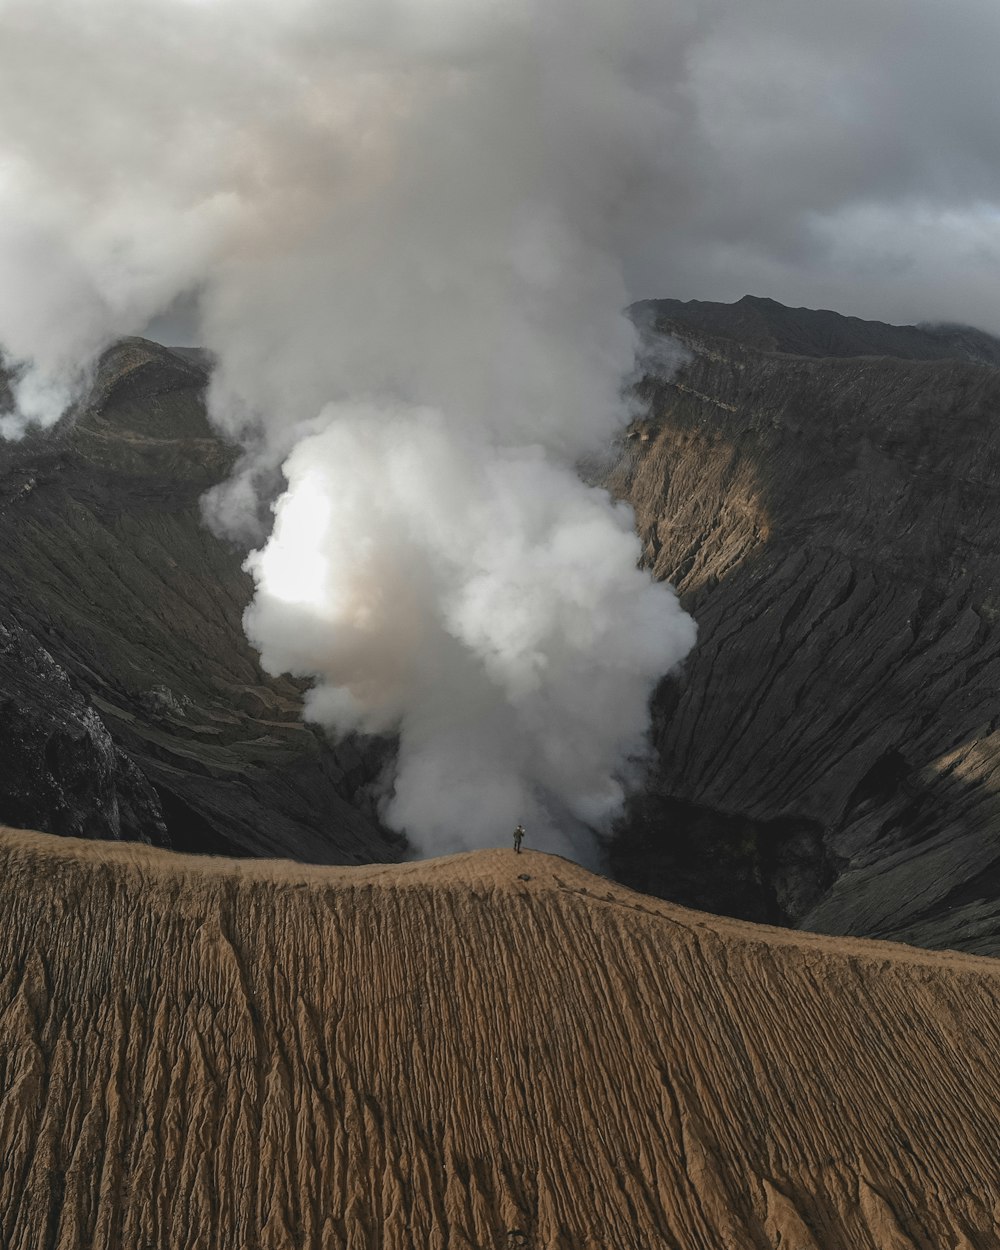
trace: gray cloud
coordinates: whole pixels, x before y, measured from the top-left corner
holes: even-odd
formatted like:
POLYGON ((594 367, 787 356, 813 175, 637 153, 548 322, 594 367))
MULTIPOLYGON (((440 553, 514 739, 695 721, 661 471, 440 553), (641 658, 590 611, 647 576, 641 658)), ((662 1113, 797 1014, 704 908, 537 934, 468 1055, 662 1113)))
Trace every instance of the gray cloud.
MULTIPOLYGON (((409 108, 439 73, 494 75, 493 89, 511 100, 486 142, 510 142, 504 125, 558 136, 564 150, 536 143, 549 183, 557 180, 599 217, 605 243, 622 265, 630 297, 737 298, 746 291, 888 319, 963 318, 1000 331, 995 291, 1000 249, 1000 99, 994 85, 1000 45, 1000 11, 990 0, 839 0, 693 0, 666 6, 643 0, 493 6, 449 0, 371 0, 320 4, 310 0, 1 0, 0 19, 0 340, 8 354, 38 366, 23 400, 34 416, 52 413, 92 356, 118 334, 139 331, 212 274, 235 275, 241 253, 315 230, 324 208, 342 197, 387 133, 392 108, 409 108), (585 84, 566 83, 583 66, 590 76, 585 84)), ((447 170, 448 151, 463 132, 444 109, 427 112, 435 133, 410 132, 420 162, 447 170)), ((477 165, 478 189, 456 186, 456 206, 478 214, 489 209, 488 169, 477 165)))
POLYGON ((828 307, 889 320, 960 319, 1000 331, 1000 309, 996 295, 1000 256, 1000 101, 995 86, 995 67, 1000 50, 1000 9, 976 0, 943 5, 924 0, 789 4, 766 0, 704 5, 700 25, 688 33, 682 65, 665 99, 683 134, 682 145, 667 162, 682 193, 664 203, 660 236, 644 238, 629 258, 629 283, 645 295, 733 299, 748 291, 795 304, 828 307))

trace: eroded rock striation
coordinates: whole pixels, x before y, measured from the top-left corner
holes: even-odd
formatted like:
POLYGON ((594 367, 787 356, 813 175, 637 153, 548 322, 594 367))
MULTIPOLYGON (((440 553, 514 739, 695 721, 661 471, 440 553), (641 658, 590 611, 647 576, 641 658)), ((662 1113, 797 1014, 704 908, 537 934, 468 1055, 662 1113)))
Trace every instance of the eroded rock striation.
POLYGON ((166 828, 157 792, 127 754, 116 746, 105 724, 53 658, 32 636, 15 625, 0 627, 0 671, 5 679, 0 694, 0 727, 3 755, 0 771, 0 802, 6 819, 29 823, 39 820, 48 831, 69 836, 166 842, 166 828))
POLYGON ((322 863, 398 859, 402 842, 380 827, 369 792, 379 776, 386 750, 377 743, 333 745, 301 721, 300 686, 264 675, 240 625, 252 589, 238 549, 213 536, 202 522, 200 497, 228 474, 238 453, 209 429, 203 399, 209 369, 199 353, 176 352, 142 340, 127 340, 105 354, 86 403, 55 432, 0 446, 0 597, 6 634, 42 649, 64 676, 65 707, 55 698, 37 699, 26 686, 26 661, 14 648, 0 644, 0 687, 6 701, 0 727, 9 791, 16 786, 23 801, 7 804, 0 785, 0 818, 63 833, 142 837, 164 827, 171 846, 195 850, 257 855, 290 855, 322 863), (54 816, 49 792, 71 790, 93 762, 92 734, 64 731, 83 706, 94 733, 106 733, 130 768, 110 781, 109 802, 134 809, 136 774, 156 816, 115 823, 102 816, 103 797, 73 826, 54 816), (34 725, 30 742, 18 726, 19 715, 34 725))
POLYGON ((636 894, 547 855, 493 851, 405 866, 335 869, 183 857, 137 845, 85 842, 5 832, 0 837, 0 1242, 9 1250, 181 1250, 312 1250, 435 1247, 439 1250, 720 1250, 889 1250, 993 1250, 1000 1245, 1000 1174, 997 1161, 1000 962, 785 931, 701 915, 636 894))
POLYGON ((681 341, 689 358, 674 376, 646 379, 649 419, 634 426, 609 481, 634 506, 649 568, 675 584, 699 624, 699 643, 679 681, 665 683, 656 702, 656 765, 647 793, 634 804, 614 852, 623 879, 695 905, 833 932, 860 933, 983 951, 1000 951, 1000 517, 995 498, 1000 458, 1000 343, 974 331, 890 327, 748 299, 731 306, 653 302, 638 311, 648 330, 681 341))

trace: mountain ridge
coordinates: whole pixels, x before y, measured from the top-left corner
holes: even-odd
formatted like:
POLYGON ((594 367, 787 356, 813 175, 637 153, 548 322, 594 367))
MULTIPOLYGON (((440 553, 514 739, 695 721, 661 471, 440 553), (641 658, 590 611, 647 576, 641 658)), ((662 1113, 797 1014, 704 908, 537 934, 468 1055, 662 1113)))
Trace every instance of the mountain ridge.
POLYGON ((0 1234, 9 1249, 207 1245, 223 1250, 406 1246, 632 1250, 639 1246, 886 1250, 994 1250, 999 1245, 994 1185, 998 962, 966 955, 769 929, 678 909, 536 852, 490 851, 416 864, 351 869, 186 857, 151 848, 0 831, 1 977, 0 1144, 0 1234))
POLYGON ((620 874, 672 897, 754 918, 989 951, 999 949, 995 828, 1000 817, 991 783, 1000 721, 997 614, 1000 597, 1000 541, 991 488, 1000 464, 1000 374, 979 362, 791 355, 701 334, 681 319, 663 318, 646 332, 677 336, 688 345, 688 358, 673 374, 649 375, 639 390, 649 414, 634 425, 607 485, 634 506, 649 568, 675 584, 700 627, 699 643, 679 681, 665 683, 656 702, 657 765, 646 794, 635 802, 614 850, 620 874))
POLYGON ((655 327, 657 323, 673 322, 676 331, 680 327, 733 340, 758 349, 786 354, 826 357, 888 356, 900 359, 959 359, 1000 368, 1000 338, 974 327, 950 323, 924 323, 900 326, 849 316, 825 309, 791 308, 769 298, 746 295, 733 304, 694 300, 652 299, 639 301, 630 307, 629 313, 640 326, 655 327))
MULTIPOLYGON (((658 319, 641 318, 650 370, 636 392, 643 409, 599 479, 634 509, 648 569, 675 584, 700 628, 699 645, 682 672, 664 681, 654 700, 654 766, 609 843, 610 863, 622 880, 679 902, 762 921, 1000 953, 1000 858, 993 834, 1000 816, 993 777, 1000 755, 1000 564, 992 484, 1000 470, 1000 376, 992 366, 969 360, 795 354, 753 346, 700 328, 705 316, 793 318, 764 300, 724 307, 663 301, 658 319)), ((208 372, 202 357, 130 339, 107 354, 90 399, 63 429, 0 449, 0 503, 9 528, 0 568, 10 646, 0 648, 0 687, 21 692, 2 744, 18 775, 0 817, 61 832, 154 839, 185 849, 342 862, 401 859, 407 848, 377 820, 377 800, 392 742, 352 738, 334 746, 300 720, 303 683, 264 676, 240 626, 251 589, 239 550, 215 539, 201 524, 199 498, 227 474, 236 454, 208 426, 202 397, 208 372), (37 649, 32 690, 21 658, 37 649), (90 770, 101 774, 100 794, 80 782, 90 770), (58 670, 77 693, 60 703, 58 670)))
MULTIPOLYGON (((376 783, 384 760, 375 743, 363 754, 349 740, 336 748, 301 719, 301 683, 265 675, 241 628, 242 613, 252 591, 239 549, 213 536, 202 522, 201 497, 227 476, 239 453, 209 427, 203 402, 209 372, 201 360, 135 338, 116 345, 102 358, 87 399, 55 430, 0 448, 0 500, 8 537, 0 555, 0 586, 7 618, 46 650, 111 737, 148 780, 162 835, 173 846, 249 854, 295 853, 316 860, 400 857, 401 840, 382 828, 363 792, 376 783)), ((58 810, 46 808, 41 792, 33 820, 61 833, 83 832, 58 810)), ((37 733, 58 741, 65 719, 38 688, 33 716, 49 708, 48 730, 37 733)), ((0 686, 15 688, 24 675, 17 667, 4 671, 0 652, 0 686)), ((143 822, 127 822, 119 836, 149 837, 143 822)), ((22 757, 27 749, 14 734, 6 748, 22 757)), ((56 776, 48 790, 66 789, 56 776)))

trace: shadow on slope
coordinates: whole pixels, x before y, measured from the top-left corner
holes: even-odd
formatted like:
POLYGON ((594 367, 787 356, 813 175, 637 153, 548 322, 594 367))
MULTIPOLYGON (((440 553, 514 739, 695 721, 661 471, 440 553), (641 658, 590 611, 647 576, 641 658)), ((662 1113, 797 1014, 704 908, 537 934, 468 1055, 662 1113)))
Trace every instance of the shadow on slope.
POLYGON ((864 358, 826 359, 781 355, 701 336, 685 322, 667 320, 659 327, 685 339, 695 355, 674 380, 648 379, 650 418, 633 429, 609 485, 634 505, 648 563, 656 575, 672 580, 699 624, 699 643, 680 680, 664 683, 655 705, 657 764, 648 792, 632 806, 613 852, 622 879, 679 899, 769 920, 982 949, 1000 950, 1000 908, 993 893, 955 908, 954 891, 990 881, 1000 862, 995 836, 1000 800, 989 776, 1000 755, 1000 519, 992 502, 1000 459, 1000 371, 975 363, 864 358), (948 762, 976 758, 971 772, 948 762))
MULTIPOLYGON (((110 350, 101 363, 92 394, 78 417, 53 434, 0 448, 0 510, 6 538, 0 552, 0 590, 7 615, 24 634, 40 642, 89 707, 88 712, 151 783, 145 790, 169 839, 182 846, 255 855, 291 855, 321 863, 396 859, 403 853, 402 840, 379 827, 370 793, 385 762, 388 746, 351 740, 335 747, 300 721, 300 685, 264 675, 241 630, 241 615, 252 589, 241 567, 242 553, 213 537, 200 522, 199 497, 228 473, 236 453, 209 430, 204 413, 205 366, 196 354, 180 354, 141 340, 129 340, 110 350)), ((88 831, 60 825, 40 796, 33 822, 63 833, 88 831)), ((144 816, 119 828, 114 836, 149 837, 144 816)), ((61 718, 56 708, 39 737, 57 740, 61 718)), ((5 689, 20 679, 14 663, 2 675, 5 689)))

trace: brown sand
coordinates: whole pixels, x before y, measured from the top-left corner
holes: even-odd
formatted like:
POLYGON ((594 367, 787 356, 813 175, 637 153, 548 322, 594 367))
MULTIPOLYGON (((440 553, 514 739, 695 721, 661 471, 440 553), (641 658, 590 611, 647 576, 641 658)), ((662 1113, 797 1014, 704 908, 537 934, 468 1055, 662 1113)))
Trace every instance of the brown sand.
POLYGON ((865 1250, 986 1250, 1000 1244, 1000 961, 762 928, 682 910, 629 892, 551 856, 498 850, 405 866, 347 869, 186 858, 135 846, 76 842, 8 831, 0 835, 0 1239, 3 1250, 460 1250, 653 1250, 865 1250))

